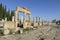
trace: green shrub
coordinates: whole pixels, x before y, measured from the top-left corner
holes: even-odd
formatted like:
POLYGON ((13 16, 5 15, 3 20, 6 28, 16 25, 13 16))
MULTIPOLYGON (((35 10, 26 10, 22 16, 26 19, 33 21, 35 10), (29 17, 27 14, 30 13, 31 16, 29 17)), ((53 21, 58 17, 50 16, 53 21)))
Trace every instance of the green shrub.
POLYGON ((44 40, 44 38, 40 38, 39 40, 44 40))
POLYGON ((32 29, 28 27, 22 30, 24 31, 22 32, 29 31, 32 29))

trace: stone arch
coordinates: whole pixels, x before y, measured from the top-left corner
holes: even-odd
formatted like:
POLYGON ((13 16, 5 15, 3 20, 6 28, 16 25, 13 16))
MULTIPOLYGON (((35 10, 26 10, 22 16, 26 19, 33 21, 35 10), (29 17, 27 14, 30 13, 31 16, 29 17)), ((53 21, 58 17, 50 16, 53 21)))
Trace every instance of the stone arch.
POLYGON ((16 18, 14 18, 15 22, 15 27, 17 27, 18 19, 18 12, 23 12, 23 28, 25 28, 31 26, 31 14, 30 10, 26 8, 22 8, 17 6, 16 8, 14 17, 16 18), (29 22, 26 22, 26 14, 28 14, 29 20, 29 22), (27 26, 27 24, 28 24, 28 25, 27 26))

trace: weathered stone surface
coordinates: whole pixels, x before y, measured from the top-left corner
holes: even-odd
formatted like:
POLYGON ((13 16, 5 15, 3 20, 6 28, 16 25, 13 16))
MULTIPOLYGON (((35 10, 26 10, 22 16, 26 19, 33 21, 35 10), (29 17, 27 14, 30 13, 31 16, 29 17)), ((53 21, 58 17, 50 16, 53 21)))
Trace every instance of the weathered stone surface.
POLYGON ((4 21, 4 29, 14 29, 15 27, 15 23, 10 21, 6 21, 5 23, 4 21))

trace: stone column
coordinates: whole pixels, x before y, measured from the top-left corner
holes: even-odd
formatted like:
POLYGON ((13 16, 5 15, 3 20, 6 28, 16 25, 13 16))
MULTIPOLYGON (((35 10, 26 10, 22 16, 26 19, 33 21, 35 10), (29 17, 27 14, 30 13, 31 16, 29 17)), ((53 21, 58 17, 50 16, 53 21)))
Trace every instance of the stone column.
POLYGON ((37 21, 39 24, 39 17, 37 17, 37 21))
POLYGON ((14 17, 15 21, 15 27, 17 28, 18 19, 17 21, 18 17, 18 11, 15 11, 15 16, 14 14, 15 18, 14 17))
POLYGON ((33 18, 33 27, 34 25, 34 16, 33 18))
POLYGON ((36 18, 37 17, 34 17, 34 24, 33 22, 34 26, 35 28, 36 18))
POLYGON ((43 25, 43 19, 42 21, 42 27, 43 25))
POLYGON ((12 16, 12 22, 14 22, 14 16, 12 16))
POLYGON ((33 18, 33 24, 34 22, 34 16, 33 18))
POLYGON ((36 24, 38 21, 38 17, 36 17, 36 24))
POLYGON ((26 28, 26 13, 24 13, 23 16, 23 27, 26 28))
POLYGON ((36 23, 38 27, 39 25, 39 17, 36 17, 36 23))
POLYGON ((40 26, 40 16, 39 19, 38 25, 40 26))
POLYGON ((36 23, 36 17, 34 17, 34 23, 36 23))
POLYGON ((7 18, 5 18, 5 21, 7 21, 7 18))
POLYGON ((31 15, 29 13, 29 23, 28 21, 30 27, 31 25, 31 15))

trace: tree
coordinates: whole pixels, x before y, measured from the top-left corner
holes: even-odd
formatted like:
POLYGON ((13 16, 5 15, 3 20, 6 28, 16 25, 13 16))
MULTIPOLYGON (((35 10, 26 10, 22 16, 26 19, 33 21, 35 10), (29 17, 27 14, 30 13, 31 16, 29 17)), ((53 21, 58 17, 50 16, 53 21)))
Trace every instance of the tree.
POLYGON ((0 4, 0 18, 3 19, 6 17, 6 12, 7 14, 6 7, 7 6, 2 6, 2 4, 0 4))
POLYGON ((10 10, 9 9, 6 15, 7 17, 8 22, 10 19, 10 10))
POLYGON ((52 23, 56 23, 56 19, 54 19, 53 18, 52 23))
POLYGON ((14 11, 11 11, 11 15, 10 18, 12 21, 12 15, 13 17, 15 13, 14 12, 14 11))
POLYGON ((59 20, 55 22, 57 23, 56 24, 60 25, 60 20, 59 20))
POLYGON ((11 11, 11 13, 10 13, 10 9, 8 11, 6 10, 7 8, 6 8, 6 5, 4 6, 2 5, 2 3, 0 4, 0 19, 4 19, 7 18, 8 21, 10 21, 12 19, 12 16, 14 16, 14 11, 11 11), (11 14, 11 15, 10 15, 11 14))
POLYGON ((2 2, 0 5, 0 19, 4 18, 3 17, 2 14, 3 16, 2 11, 2 2))
POLYGON ((14 14, 14 11, 11 11, 11 16, 14 16, 15 12, 14 14))

